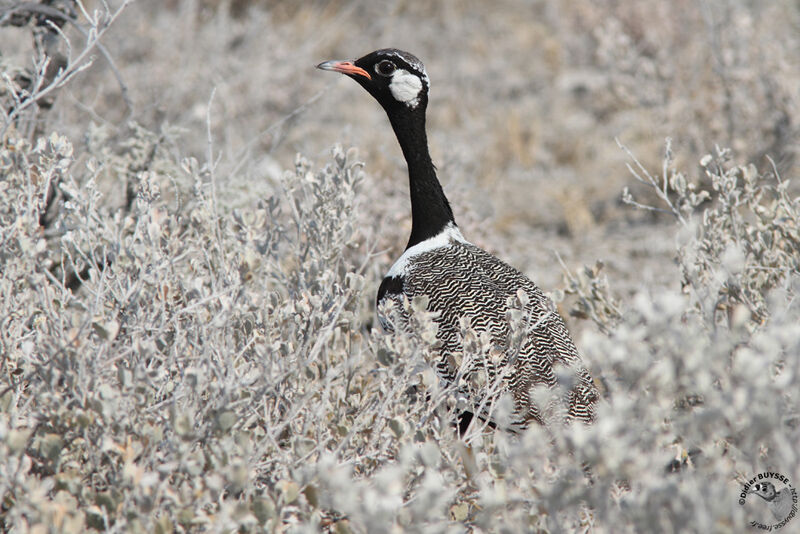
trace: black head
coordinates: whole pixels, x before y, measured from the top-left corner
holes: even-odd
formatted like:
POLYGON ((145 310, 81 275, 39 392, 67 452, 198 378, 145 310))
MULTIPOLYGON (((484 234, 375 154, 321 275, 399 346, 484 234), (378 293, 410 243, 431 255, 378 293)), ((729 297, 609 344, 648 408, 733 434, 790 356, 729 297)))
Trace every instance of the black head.
POLYGON ((410 53, 390 48, 372 52, 354 61, 329 61, 319 64, 317 68, 343 73, 356 81, 370 93, 388 112, 404 109, 424 112, 427 105, 429 80, 422 62, 410 53))

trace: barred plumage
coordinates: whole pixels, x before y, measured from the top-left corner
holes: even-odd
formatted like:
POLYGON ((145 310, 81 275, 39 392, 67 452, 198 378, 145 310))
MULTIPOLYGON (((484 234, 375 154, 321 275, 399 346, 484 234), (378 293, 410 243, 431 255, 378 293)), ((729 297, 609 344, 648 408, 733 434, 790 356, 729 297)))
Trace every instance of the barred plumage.
MULTIPOLYGON (((489 334, 492 347, 503 356, 494 368, 489 366, 490 379, 495 379, 498 370, 511 361, 510 373, 500 378, 514 398, 516 408, 512 422, 512 428, 523 428, 531 421, 542 423, 559 415, 557 409, 549 418, 531 400, 530 391, 537 386, 556 387, 560 380, 565 389, 563 401, 565 418, 591 422, 594 417, 594 405, 598 397, 597 391, 589 374, 583 365, 562 319, 552 303, 530 279, 489 253, 464 240, 455 226, 445 230, 435 246, 417 254, 406 255, 392 268, 378 291, 378 308, 386 313, 380 317, 385 328, 392 329, 391 314, 397 313, 402 319, 406 318, 402 299, 427 295, 429 311, 436 312, 438 350, 441 355, 437 369, 446 380, 453 381, 457 372, 453 362, 462 360, 463 344, 461 322, 465 317, 473 330, 489 334), (509 346, 510 324, 507 314, 520 289, 528 296, 524 310, 528 327, 525 338, 519 347, 509 346), (394 311, 386 310, 386 306, 394 306, 394 311)), ((479 358, 467 366, 475 370, 483 367, 479 358)), ((472 402, 477 406, 479 398, 472 402)))
MULTIPOLYGON (((421 62, 414 55, 394 49, 382 49, 354 61, 327 61, 317 67, 343 73, 358 82, 384 107, 408 164, 412 214, 412 230, 406 250, 389 271, 378 292, 378 309, 387 313, 386 307, 396 305, 397 313, 380 316, 383 325, 392 329, 392 316, 407 321, 403 298, 428 297, 428 310, 437 314, 437 350, 440 356, 437 368, 444 379, 451 381, 485 371, 490 382, 499 380, 502 391, 510 392, 515 402, 510 428, 522 428, 532 421, 544 423, 574 419, 589 422, 593 420, 598 393, 588 372, 583 365, 563 321, 552 303, 531 280, 497 258, 466 241, 460 233, 429 156, 425 126, 429 79, 421 62), (462 336, 464 321, 474 332, 487 336, 489 356, 465 352, 462 336), (542 396, 535 394, 537 387, 561 393, 540 403, 542 396), (511 327, 515 317, 524 319, 524 332, 511 327)), ((487 389, 473 392, 472 405, 480 417, 491 418, 491 410, 486 408, 487 389)), ((498 397, 492 394, 489 405, 498 397)))

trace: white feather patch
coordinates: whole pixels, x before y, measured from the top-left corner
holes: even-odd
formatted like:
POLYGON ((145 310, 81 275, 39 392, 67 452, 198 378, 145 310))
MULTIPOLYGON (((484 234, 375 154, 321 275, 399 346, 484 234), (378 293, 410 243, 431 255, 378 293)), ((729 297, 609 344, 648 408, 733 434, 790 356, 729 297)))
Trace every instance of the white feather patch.
POLYGON ((468 243, 461 233, 457 226, 450 222, 442 232, 415 245, 407 249, 393 265, 386 275, 387 277, 402 276, 406 273, 409 264, 415 256, 443 247, 449 247, 453 241, 464 243, 468 243))
POLYGON ((419 104, 419 95, 423 87, 422 81, 418 76, 403 69, 398 69, 393 74, 389 87, 392 94, 395 99, 406 104, 413 109, 419 104))

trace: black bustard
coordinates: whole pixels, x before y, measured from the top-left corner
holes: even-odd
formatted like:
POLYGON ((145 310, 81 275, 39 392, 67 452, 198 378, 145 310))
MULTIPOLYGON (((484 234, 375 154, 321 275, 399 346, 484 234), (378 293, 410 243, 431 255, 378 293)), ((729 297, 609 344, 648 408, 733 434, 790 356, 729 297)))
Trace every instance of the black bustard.
MULTIPOLYGON (((487 369, 492 382, 501 384, 499 390, 511 393, 515 406, 508 425, 513 431, 524 428, 532 421, 549 424, 553 419, 593 421, 598 393, 561 318, 552 303, 532 281, 515 269, 465 239, 459 230, 429 154, 425 125, 429 86, 429 79, 422 63, 412 54, 394 49, 380 49, 354 61, 326 61, 317 68, 342 73, 356 81, 380 103, 388 116, 407 162, 410 186, 412 229, 405 251, 391 268, 380 285, 377 297, 379 314, 391 305, 405 321, 402 300, 425 295, 438 327, 436 349, 440 353, 437 370, 445 381, 453 381, 459 374, 458 361, 464 362, 463 320, 478 334, 488 335, 496 356, 490 364, 485 358, 475 366, 487 369), (515 306, 526 315, 527 327, 520 342, 510 326, 510 308, 515 306), (562 392, 543 396, 534 393, 538 386, 545 392, 562 392)), ((477 415, 494 423, 484 399, 471 398, 471 405, 480 408, 477 415)), ((466 411, 459 420, 462 432, 473 415, 466 411)), ((393 328, 387 313, 379 317, 384 327, 393 328)))

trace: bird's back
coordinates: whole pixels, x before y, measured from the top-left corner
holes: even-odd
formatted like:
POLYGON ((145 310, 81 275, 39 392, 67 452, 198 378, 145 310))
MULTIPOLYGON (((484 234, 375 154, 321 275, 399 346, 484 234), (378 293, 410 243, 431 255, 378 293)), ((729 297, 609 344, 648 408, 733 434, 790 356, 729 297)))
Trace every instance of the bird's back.
POLYGON ((396 301, 403 296, 409 299, 423 295, 428 298, 428 310, 437 314, 437 350, 441 355, 437 370, 448 380, 455 379, 460 368, 463 376, 487 369, 489 381, 500 379, 502 390, 511 392, 516 404, 511 426, 518 428, 526 426, 530 421, 549 422, 553 416, 590 422, 594 417, 594 407, 598 394, 589 374, 583 365, 562 319, 552 303, 533 282, 518 271, 475 245, 458 239, 450 239, 448 243, 401 260, 403 272, 394 272, 394 292, 388 291, 381 297, 396 301), (489 357, 484 354, 465 354, 463 334, 465 323, 478 334, 489 334, 489 357), (538 406, 531 396, 532 389, 543 385, 545 390, 561 385, 565 391, 553 406, 538 406))

